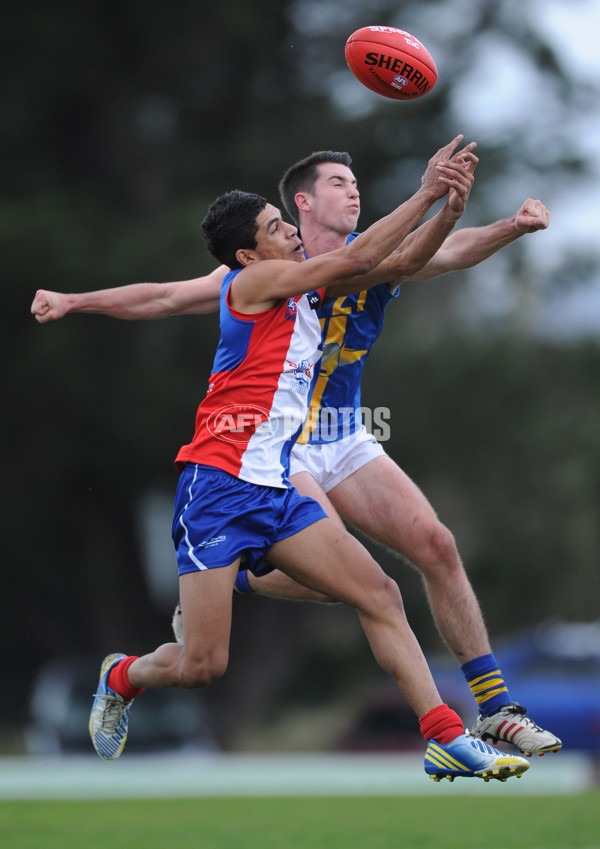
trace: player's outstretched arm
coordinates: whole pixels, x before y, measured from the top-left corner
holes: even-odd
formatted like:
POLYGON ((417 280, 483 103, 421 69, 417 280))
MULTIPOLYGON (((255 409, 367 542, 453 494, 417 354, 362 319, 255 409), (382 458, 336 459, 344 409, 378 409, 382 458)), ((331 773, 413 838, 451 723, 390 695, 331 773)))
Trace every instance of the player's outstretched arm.
POLYGON ((221 284, 228 268, 221 266, 208 275, 190 280, 170 283, 142 283, 84 293, 65 294, 46 290, 38 290, 31 305, 31 312, 39 323, 43 323, 61 318, 67 314, 77 312, 97 313, 121 319, 153 319, 182 314, 206 313, 218 310, 221 284))
POLYGON ((435 255, 410 279, 419 280, 426 280, 451 271, 472 267, 525 234, 545 229, 549 226, 550 215, 547 209, 541 201, 528 198, 521 206, 515 216, 497 221, 485 226, 460 229, 450 235, 435 255))
POLYGON ((474 182, 474 173, 479 161, 473 152, 476 143, 472 142, 459 153, 454 156, 449 166, 454 172, 446 203, 436 215, 408 235, 397 249, 372 272, 362 280, 370 286, 375 278, 380 282, 387 281, 397 283, 410 279, 437 253, 463 214, 474 182))
MULTIPOLYGON (((243 312, 265 309, 282 299, 323 287, 331 294, 348 290, 348 281, 370 272, 396 249, 435 202, 447 194, 456 184, 455 177, 456 165, 449 160, 463 138, 462 133, 437 152, 429 161, 421 181, 421 186, 414 195, 389 214, 372 225, 349 244, 338 250, 312 258, 306 263, 291 263, 285 260, 274 260, 267 263, 255 262, 248 264, 234 282, 232 290, 233 306, 243 312)), ((350 291, 359 291, 365 284, 357 281, 350 291)), ((373 285, 380 280, 374 279, 367 285, 373 285)))

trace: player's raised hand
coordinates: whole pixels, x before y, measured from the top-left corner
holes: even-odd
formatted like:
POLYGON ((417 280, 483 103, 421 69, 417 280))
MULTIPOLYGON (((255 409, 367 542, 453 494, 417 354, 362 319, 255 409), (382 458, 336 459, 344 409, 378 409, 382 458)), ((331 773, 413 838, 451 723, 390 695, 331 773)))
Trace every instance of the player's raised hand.
POLYGON ((473 173, 480 159, 472 152, 478 144, 474 141, 469 143, 464 147, 453 155, 451 161, 459 163, 464 165, 473 173))
POLYGON ((474 177, 470 162, 463 163, 455 162, 450 162, 445 172, 447 178, 449 182, 449 189, 447 203, 452 212, 460 216, 464 213, 468 198, 474 181, 474 177))
POLYGON ((37 290, 31 306, 31 312, 39 323, 43 323, 49 321, 61 318, 67 313, 67 300, 66 296, 60 293, 44 290, 37 290))
POLYGON ((449 207, 459 215, 463 214, 474 180, 473 174, 480 159, 472 152, 478 143, 471 142, 453 155, 445 171, 447 177, 452 180, 449 188, 448 201, 449 207))
MULTIPOLYGON (((447 166, 451 166, 452 160, 457 147, 464 138, 464 134, 459 134, 450 143, 439 149, 429 161, 426 169, 421 179, 422 188, 434 190, 439 198, 443 197, 449 190, 452 186, 452 178, 453 180, 452 167, 449 171, 447 166)), ((467 150, 470 151, 475 147, 476 142, 472 142, 464 148, 463 158, 467 156, 467 150)), ((462 160, 458 163, 462 164, 462 160)))
POLYGON ((542 229, 546 229, 549 225, 550 217, 549 211, 541 201, 528 198, 521 206, 515 217, 515 226, 519 233, 528 233, 535 232, 542 229))

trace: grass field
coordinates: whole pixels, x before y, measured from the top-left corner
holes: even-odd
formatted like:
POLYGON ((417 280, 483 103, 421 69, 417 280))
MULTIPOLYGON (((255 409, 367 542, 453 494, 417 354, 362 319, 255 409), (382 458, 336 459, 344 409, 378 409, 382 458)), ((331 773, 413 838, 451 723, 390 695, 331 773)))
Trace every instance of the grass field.
POLYGON ((5 849, 193 849, 352 849, 535 849, 600 849, 600 790, 573 795, 493 798, 461 796, 440 798, 402 796, 398 797, 242 798, 98 801, 0 801, 0 848, 5 849))

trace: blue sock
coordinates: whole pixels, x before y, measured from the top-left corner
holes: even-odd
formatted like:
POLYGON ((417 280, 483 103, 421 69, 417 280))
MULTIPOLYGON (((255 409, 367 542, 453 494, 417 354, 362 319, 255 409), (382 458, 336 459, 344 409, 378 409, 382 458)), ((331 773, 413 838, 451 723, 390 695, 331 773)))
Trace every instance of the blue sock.
POLYGON ((478 706, 479 711, 486 716, 490 716, 502 706, 511 703, 512 699, 493 654, 491 653, 474 659, 462 665, 461 669, 465 677, 478 706))
POLYGON ((248 570, 239 570, 234 586, 234 591, 241 594, 246 593, 252 593, 253 591, 250 586, 248 578, 248 570))

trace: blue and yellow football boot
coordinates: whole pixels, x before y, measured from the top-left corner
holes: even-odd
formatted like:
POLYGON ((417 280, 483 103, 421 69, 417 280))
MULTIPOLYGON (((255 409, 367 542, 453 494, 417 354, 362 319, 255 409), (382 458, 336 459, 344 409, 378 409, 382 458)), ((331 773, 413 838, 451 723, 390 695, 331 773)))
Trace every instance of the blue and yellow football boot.
POLYGON ((436 781, 440 781, 444 777, 451 781, 457 776, 482 778, 486 782, 493 778, 503 781, 512 776, 520 777, 529 767, 529 762, 523 757, 503 753, 483 741, 468 734, 462 734, 449 743, 444 745, 433 740, 429 741, 425 756, 425 772, 436 781))
POLYGON ((128 656, 124 654, 116 653, 106 657, 102 663, 98 688, 95 695, 89 722, 89 731, 95 750, 100 757, 108 760, 118 758, 122 752, 127 739, 129 714, 133 700, 126 702, 123 697, 108 687, 107 682, 110 671, 117 663, 128 656))

